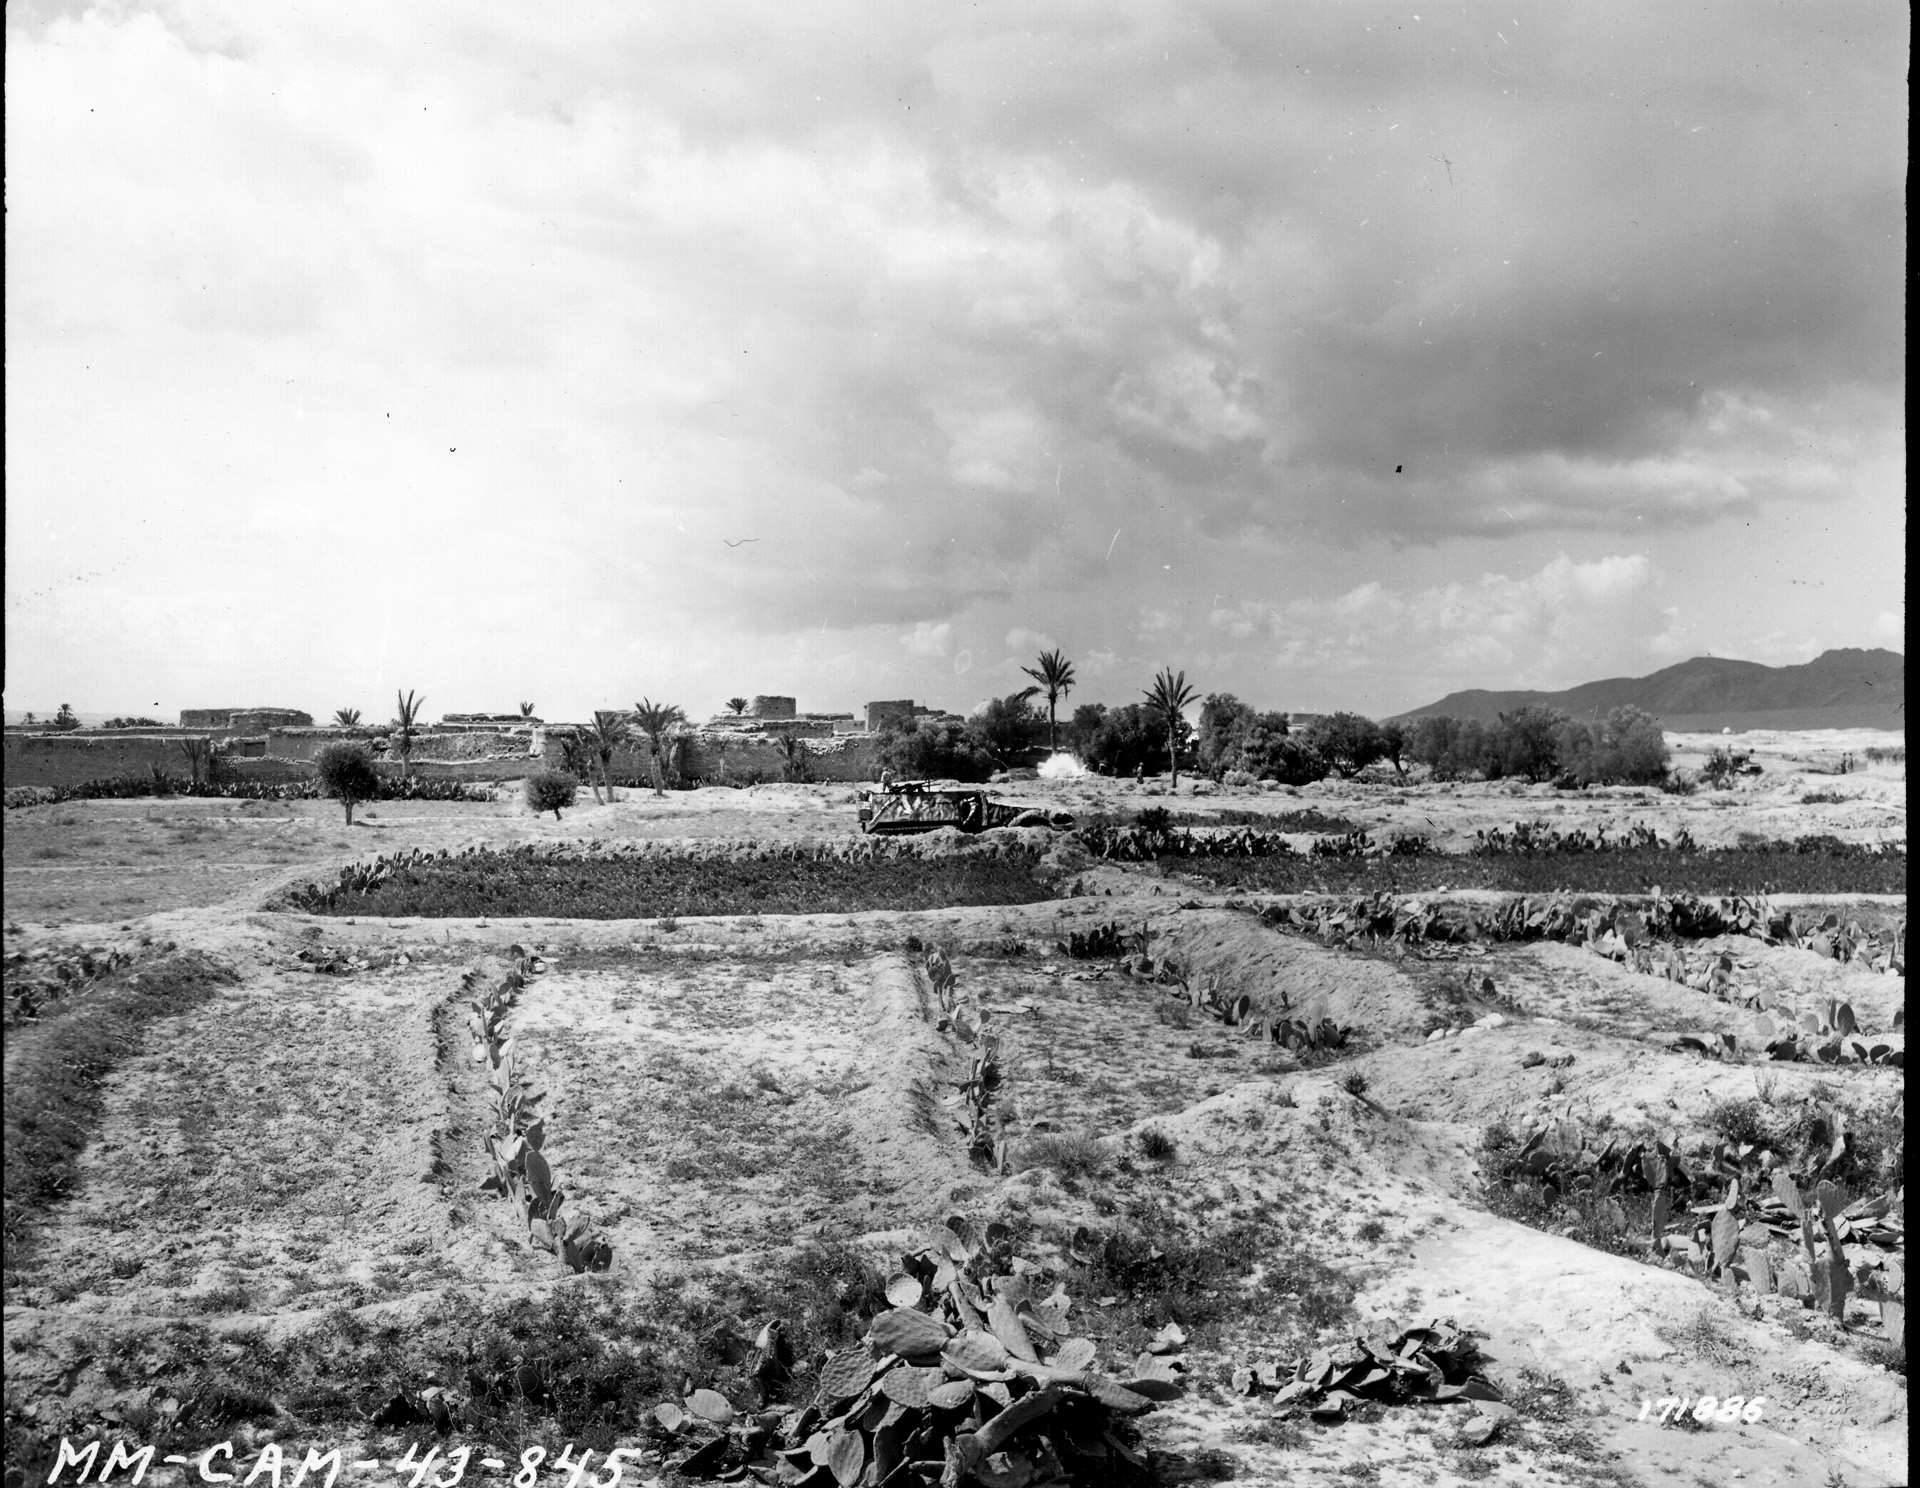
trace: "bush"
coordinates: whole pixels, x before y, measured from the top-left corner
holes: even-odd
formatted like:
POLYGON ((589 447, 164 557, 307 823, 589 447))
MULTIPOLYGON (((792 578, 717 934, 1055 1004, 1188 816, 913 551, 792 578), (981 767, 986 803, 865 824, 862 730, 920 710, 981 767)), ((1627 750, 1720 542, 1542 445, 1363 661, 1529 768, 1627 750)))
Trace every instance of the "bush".
POLYGON ((322 749, 316 759, 317 778, 323 794, 341 801, 344 806, 347 825, 352 825, 353 808, 357 803, 373 799, 379 788, 380 782, 369 751, 358 744, 331 744, 322 749))
POLYGON ((541 769, 527 776, 524 783, 525 800, 530 810, 537 814, 552 811, 557 821, 561 820, 561 809, 574 806, 577 795, 578 783, 574 776, 566 772, 552 769, 541 769))

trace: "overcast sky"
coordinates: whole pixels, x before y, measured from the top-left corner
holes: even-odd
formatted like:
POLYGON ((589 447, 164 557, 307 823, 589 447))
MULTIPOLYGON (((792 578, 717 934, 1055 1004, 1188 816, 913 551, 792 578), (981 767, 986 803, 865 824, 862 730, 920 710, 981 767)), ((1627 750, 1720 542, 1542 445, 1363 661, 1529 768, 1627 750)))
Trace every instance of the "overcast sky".
POLYGON ((430 716, 535 702, 549 719, 664 697, 704 716, 733 694, 789 693, 817 712, 902 696, 962 709, 1025 682, 1016 668, 1056 644, 1078 665, 1075 702, 1134 700, 1159 665, 1267 708, 1395 713, 1461 687, 1559 687, 1711 653, 1784 664, 1835 646, 1903 646, 1905 210, 1909 13, 1900 3, 1422 6, 1274 4, 431 4, 14 4, 6 6, 6 706, 130 712, 247 704, 390 713, 396 687, 424 692, 430 716))

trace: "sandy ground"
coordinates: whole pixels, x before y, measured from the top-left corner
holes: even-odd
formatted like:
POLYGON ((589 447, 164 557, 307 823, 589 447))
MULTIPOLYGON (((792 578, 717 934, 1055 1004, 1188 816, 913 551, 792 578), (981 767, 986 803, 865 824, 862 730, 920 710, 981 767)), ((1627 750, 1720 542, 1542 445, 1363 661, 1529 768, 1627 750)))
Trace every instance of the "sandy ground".
MULTIPOLYGON (((541 821, 516 804, 379 807, 349 833, 330 809, 201 802, 99 802, 8 813, 7 949, 168 941, 213 952, 241 973, 234 987, 153 1028, 107 1081, 101 1126, 5 1312, 9 1397, 77 1404, 111 1399, 89 1343, 104 1329, 166 1329, 183 1321, 295 1333, 326 1308, 407 1314, 460 1287, 523 1296, 560 1283, 499 1202, 479 1196, 482 1085, 462 1035, 459 968, 514 941, 544 954, 511 1025, 547 1093, 553 1168, 614 1245, 616 1271, 595 1285, 639 1288, 659 1270, 738 1265, 813 1234, 865 1236, 878 1249, 950 1212, 1009 1208, 1067 1229, 1146 1204, 1199 1221, 1251 1216, 1351 1273, 1362 1319, 1450 1317, 1481 1334, 1493 1371, 1527 1401, 1490 1448, 1457 1448, 1450 1409, 1394 1409, 1373 1420, 1278 1430, 1269 1406, 1226 1391, 1232 1367, 1311 1342, 1284 1308, 1211 1332, 1194 1348, 1189 1396, 1145 1419, 1168 1482, 1231 1474, 1248 1483, 1904 1483, 1906 1383, 1866 1360, 1879 1323, 1861 1309, 1843 1334, 1804 1327, 1692 1279, 1494 1217, 1479 1204, 1475 1156, 1484 1122, 1562 1117, 1698 1136, 1715 1101, 1754 1095, 1757 1076, 1865 1102, 1902 1089, 1897 1070, 1714 1063, 1667 1048, 1676 1029, 1733 1027, 1733 1005, 1556 944, 1389 960, 1285 935, 1185 883, 1101 868, 1115 895, 1004 908, 662 922, 335 920, 264 911, 272 886, 376 849, 569 838, 803 836, 845 829, 851 787, 765 788, 624 799, 541 821), (917 1120, 969 1052, 943 1032, 908 940, 951 947, 960 984, 1001 1033, 1006 1081, 994 1107, 1013 1154, 1050 1135, 1095 1137, 1112 1160, 1076 1182, 1042 1166, 1000 1177, 970 1164, 950 1112, 917 1120), (1322 1068, 1218 1024, 1113 962, 1071 962, 1053 942, 1108 920, 1145 929, 1195 975, 1354 1026, 1353 1046, 1322 1068), (1645 1396, 1764 1393, 1763 1422, 1675 1432, 1637 1420, 1645 1396), (1172 1161, 1140 1161, 1137 1140, 1150 1127, 1174 1142, 1172 1161), (1428 1041, 1497 1009, 1505 1026, 1428 1041), (314 974, 301 954, 344 957, 345 975, 314 974)), ((1646 792, 1332 784, 1295 793, 1181 788, 1179 809, 1323 810, 1373 829, 1414 826, 1456 840, 1519 820, 1688 828, 1702 842, 1817 832, 1905 842, 1904 770, 1825 778, 1795 765, 1693 798, 1646 792), (1845 801, 1799 804, 1816 785, 1845 801)), ((1904 981, 1738 940, 1742 980, 1789 998, 1844 993, 1874 1030, 1904 1010, 1904 981)), ((1162 788, 1103 781, 998 788, 1073 811, 1172 802, 1162 788)), ((1124 1331, 1083 1298, 1086 1335, 1118 1347, 1124 1331)))

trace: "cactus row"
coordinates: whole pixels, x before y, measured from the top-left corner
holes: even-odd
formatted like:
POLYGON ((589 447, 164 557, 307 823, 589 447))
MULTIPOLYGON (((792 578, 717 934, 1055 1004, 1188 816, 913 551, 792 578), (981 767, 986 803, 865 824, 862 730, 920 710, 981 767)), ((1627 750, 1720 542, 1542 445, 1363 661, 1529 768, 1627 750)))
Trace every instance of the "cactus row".
POLYGON ((586 1215, 563 1216, 564 1193, 556 1185, 544 1152, 545 1124, 536 1111, 542 1097, 518 1063, 515 1040, 504 1027, 525 981, 530 959, 518 945, 509 948, 510 967, 495 977, 476 967, 463 974, 462 988, 469 993, 473 1062, 486 1065, 496 1124, 484 1143, 493 1171, 482 1181, 481 1190, 510 1198, 526 1222, 531 1243, 554 1254, 573 1273, 608 1270, 612 1257, 610 1244, 594 1233, 586 1215))
POLYGON ((1597 1149, 1574 1121, 1555 1121, 1535 1130, 1507 1165, 1503 1181, 1530 1180, 1553 1194, 1576 1199, 1590 1211, 1598 1232, 1621 1237, 1657 1264, 1676 1266, 1736 1289, 1742 1282, 1758 1293, 1779 1293, 1842 1319, 1848 1293, 1856 1290, 1877 1300, 1890 1342, 1902 1339, 1904 1315, 1904 1224, 1903 1189, 1847 1203, 1844 1190, 1827 1175, 1841 1170, 1851 1148, 1844 1116, 1837 1108, 1824 1114, 1833 1142, 1800 1176, 1790 1171, 1763 1145, 1718 1141, 1701 1171, 1690 1172, 1672 1145, 1662 1139, 1624 1143, 1616 1137, 1597 1149), (1623 1196, 1651 1194, 1649 1225, 1644 1243, 1631 1233, 1623 1196), (1768 1241, 1800 1242, 1800 1255, 1775 1264, 1768 1241), (1824 1250, 1816 1244, 1816 1224, 1824 1234, 1824 1250))
POLYGON ((1565 894, 1515 897, 1497 906, 1468 905, 1382 891, 1349 899, 1327 898, 1270 906, 1260 913, 1266 923, 1304 929, 1332 945, 1380 947, 1395 942, 1411 947, 1426 943, 1552 940, 1583 946, 1642 970, 1699 985, 1714 978, 1711 967, 1690 966, 1671 942, 1729 935, 1746 936, 1887 973, 1904 975, 1905 920, 1876 933, 1830 912, 1817 921, 1796 921, 1793 910, 1773 907, 1763 896, 1729 895, 1711 901, 1687 890, 1665 895, 1656 887, 1647 897, 1632 899, 1565 894))
POLYGON ((964 1078, 954 1082, 957 1094, 949 1102, 964 1107, 965 1117, 957 1124, 961 1134, 967 1137, 969 1156, 996 1172, 1006 1171, 1008 1142, 997 1134, 991 1104, 1002 1081, 999 1036, 985 1027, 992 1013, 963 999, 947 952, 937 948, 926 954, 924 967, 942 1011, 937 1030, 952 1033, 973 1050, 964 1078))

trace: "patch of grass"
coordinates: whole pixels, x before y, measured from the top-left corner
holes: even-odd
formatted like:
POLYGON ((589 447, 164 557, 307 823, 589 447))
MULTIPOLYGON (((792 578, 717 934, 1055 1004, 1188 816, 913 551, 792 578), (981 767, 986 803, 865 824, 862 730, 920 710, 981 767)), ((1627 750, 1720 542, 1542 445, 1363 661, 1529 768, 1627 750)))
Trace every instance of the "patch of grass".
POLYGON ((27 1258, 34 1223, 54 1202, 70 1193, 77 1177, 77 1157, 92 1135, 101 1111, 101 1083, 121 1060, 137 1049, 145 1023, 183 1011, 238 979, 231 968, 199 952, 183 950, 103 977, 85 998, 36 1024, 11 1031, 4 1099, 4 1244, 8 1287, 27 1258))
POLYGON ((1091 1134, 1058 1134, 1048 1133, 1029 1139, 1016 1149, 1012 1163, 1017 1172, 1032 1168, 1049 1168, 1063 1179, 1084 1179, 1094 1177, 1110 1163, 1112 1155, 1098 1137, 1091 1134))
POLYGON ((1360 1224, 1356 1232, 1357 1239, 1365 1243, 1375 1243, 1382 1239, 1386 1232, 1384 1223, 1377 1219, 1368 1219, 1360 1224))
POLYGON ((1171 1162, 1177 1154, 1177 1145, 1174 1139, 1158 1128, 1148 1128, 1140 1134, 1138 1145, 1142 1156, 1151 1161, 1160 1162, 1171 1162))
POLYGON ((1070 1295, 1091 1298, 1113 1295, 1117 1301, 1104 1315, 1119 1328, 1118 1348, 1140 1348, 1167 1322, 1176 1322, 1189 1331, 1240 1322, 1254 1323, 1280 1336, 1275 1341, 1302 1347, 1326 1328, 1351 1320, 1355 1283, 1314 1249, 1290 1246, 1274 1214, 1259 1214, 1223 1225, 1187 1230, 1153 1205, 1139 1205, 1088 1249, 1089 1265, 1075 1265, 1064 1279, 1070 1295))
POLYGON ((1689 1358, 1721 1367, 1730 1367, 1747 1362, 1739 1340, 1709 1308, 1703 1307, 1685 1321, 1655 1329, 1662 1338, 1689 1358))

